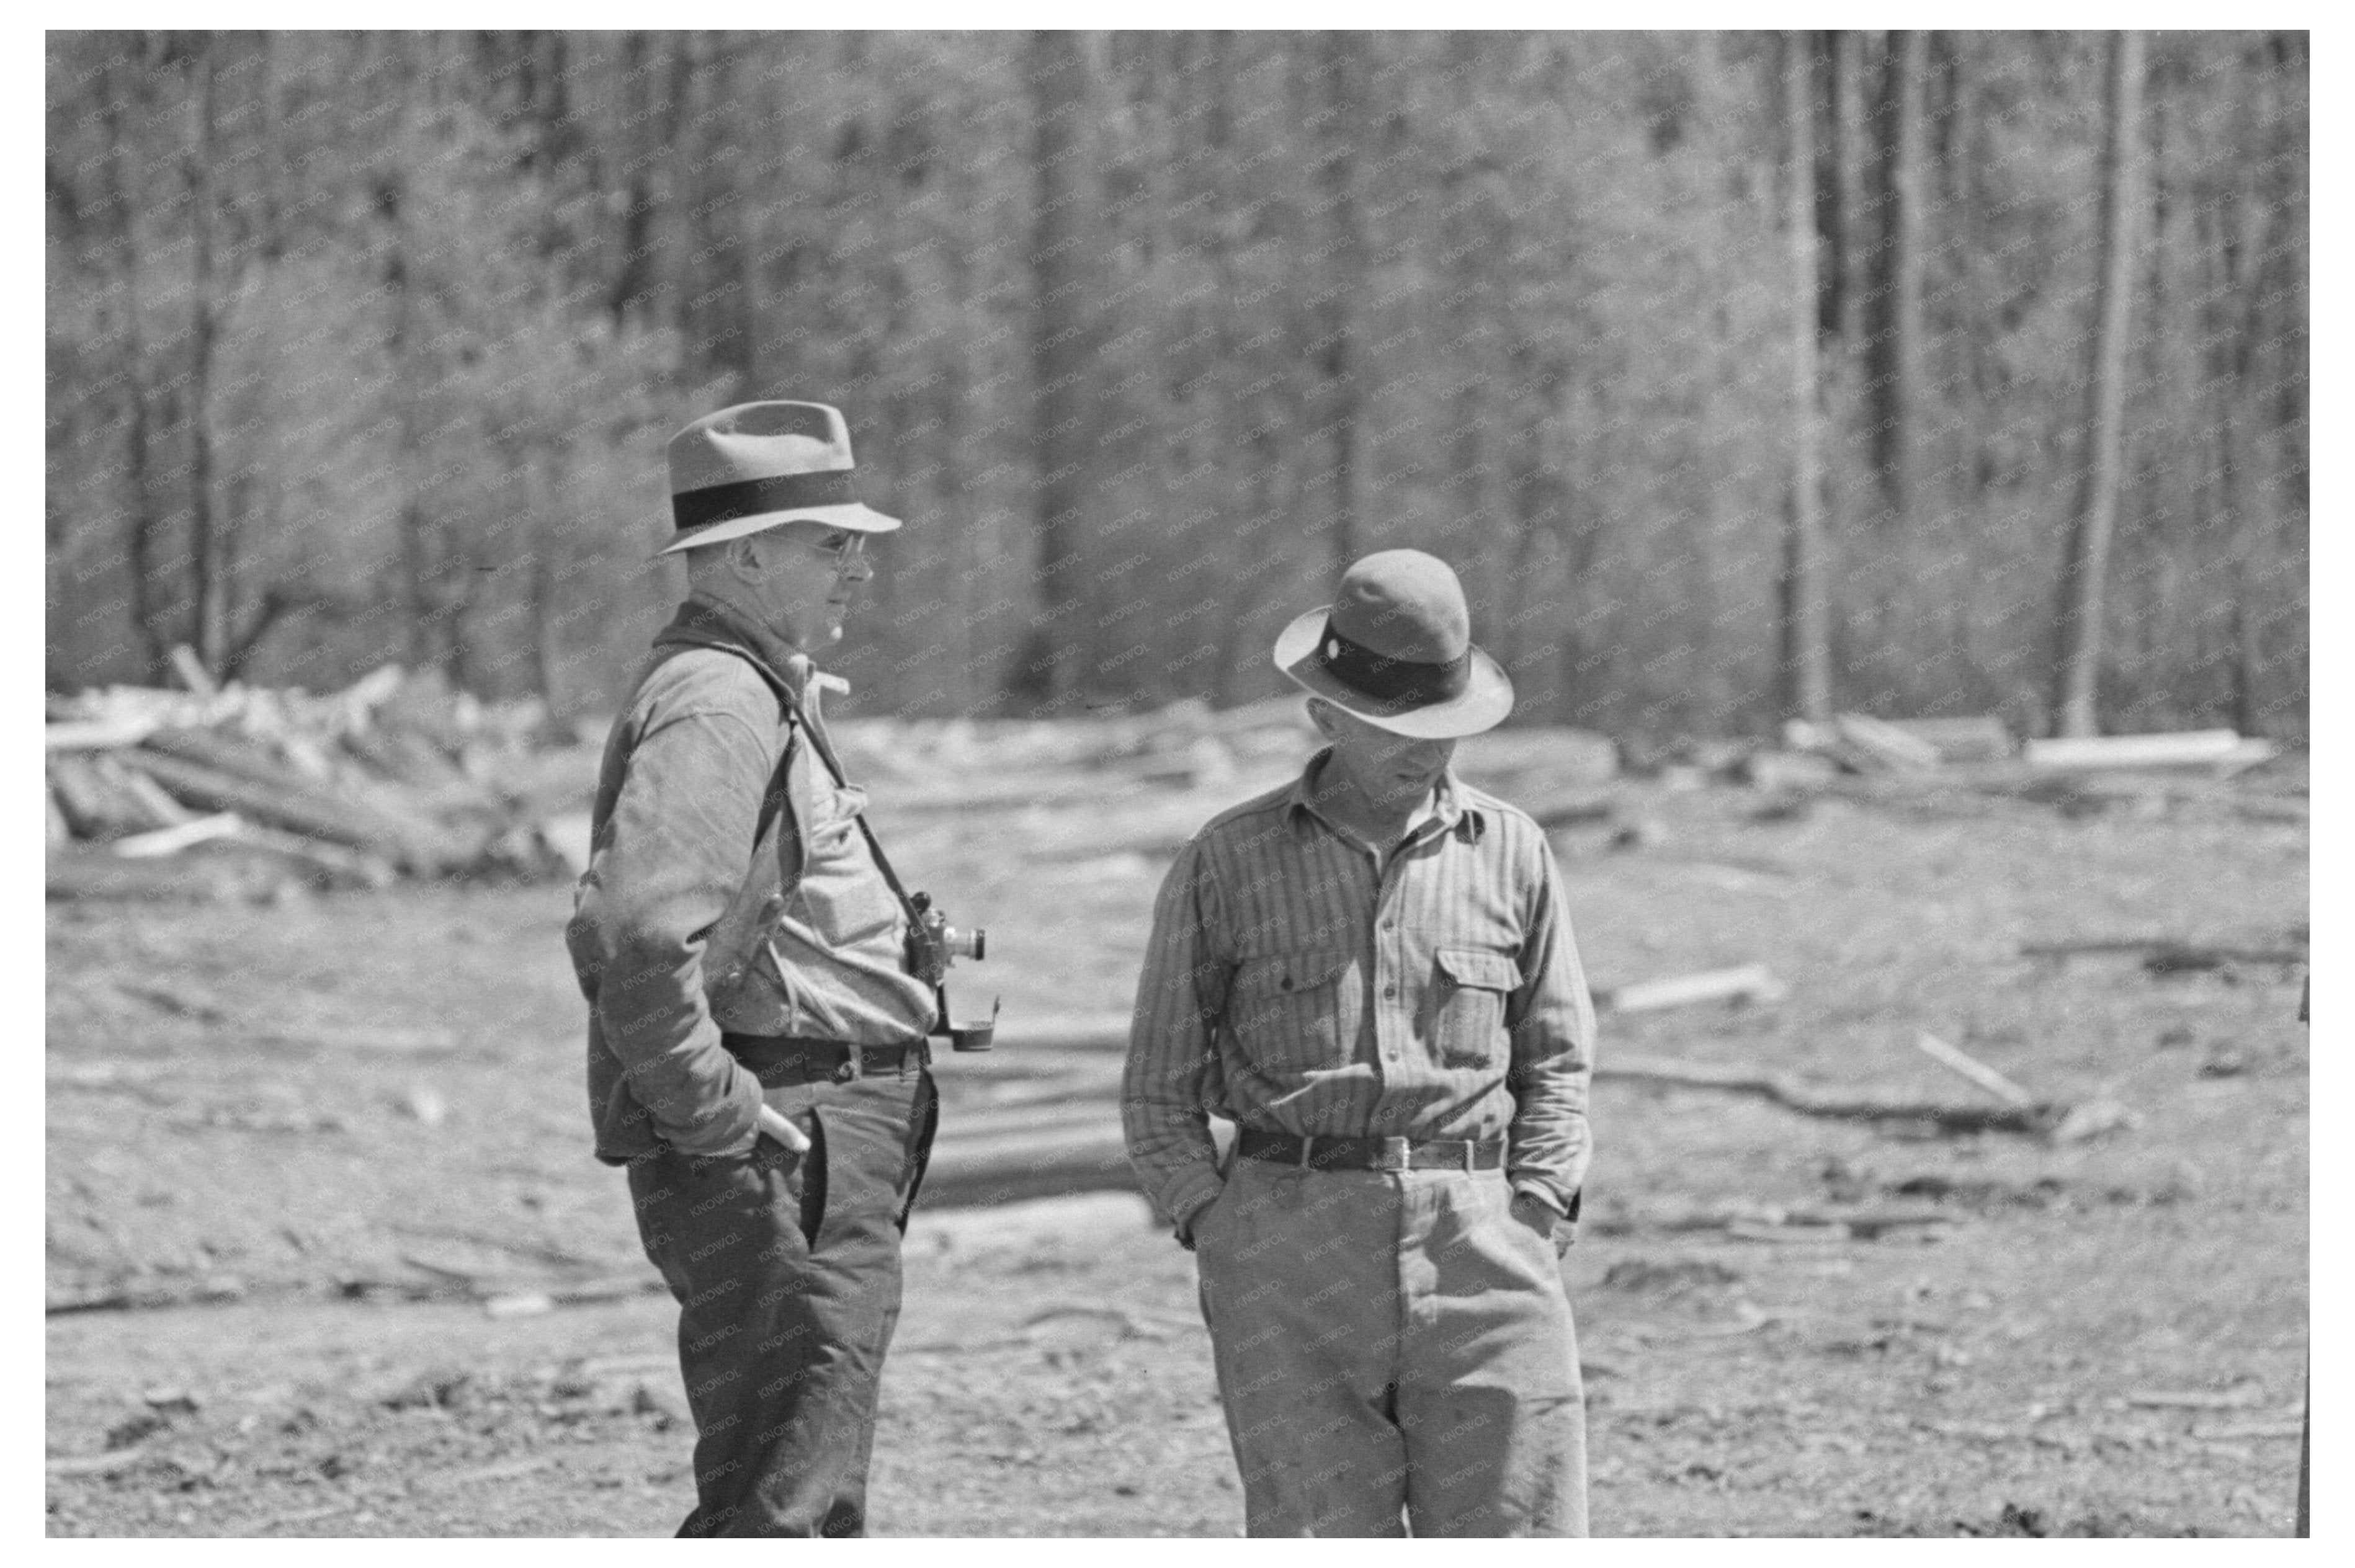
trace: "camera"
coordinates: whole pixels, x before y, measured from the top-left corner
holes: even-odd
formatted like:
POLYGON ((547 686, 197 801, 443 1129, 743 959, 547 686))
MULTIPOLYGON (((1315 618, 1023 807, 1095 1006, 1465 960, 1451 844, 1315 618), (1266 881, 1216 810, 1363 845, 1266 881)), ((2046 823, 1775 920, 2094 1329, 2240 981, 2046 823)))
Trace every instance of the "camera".
POLYGON ((944 983, 946 971, 957 957, 981 961, 986 958, 986 932, 982 928, 962 929, 950 925, 926 892, 915 892, 907 900, 912 916, 906 938, 906 957, 909 972, 935 988, 939 1004, 939 1022, 932 1033, 948 1038, 953 1049, 963 1053, 991 1050, 997 1007, 994 1001, 990 1021, 983 1023, 953 1024, 944 983))
POLYGON ((948 924, 945 916, 933 906, 929 894, 917 891, 908 899, 916 917, 910 924, 907 938, 909 971, 932 985, 941 985, 952 962, 960 956, 979 962, 986 957, 986 930, 976 928, 964 931, 948 924))

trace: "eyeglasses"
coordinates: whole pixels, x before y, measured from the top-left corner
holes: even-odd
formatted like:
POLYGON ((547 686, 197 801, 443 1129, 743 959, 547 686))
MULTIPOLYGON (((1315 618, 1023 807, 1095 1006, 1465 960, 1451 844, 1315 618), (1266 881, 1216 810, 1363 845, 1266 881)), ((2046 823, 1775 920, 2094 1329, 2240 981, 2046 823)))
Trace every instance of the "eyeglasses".
POLYGON ((835 539, 830 541, 823 538, 805 540, 807 546, 818 554, 832 557, 837 572, 847 570, 853 564, 864 558, 865 534, 845 530, 835 539))

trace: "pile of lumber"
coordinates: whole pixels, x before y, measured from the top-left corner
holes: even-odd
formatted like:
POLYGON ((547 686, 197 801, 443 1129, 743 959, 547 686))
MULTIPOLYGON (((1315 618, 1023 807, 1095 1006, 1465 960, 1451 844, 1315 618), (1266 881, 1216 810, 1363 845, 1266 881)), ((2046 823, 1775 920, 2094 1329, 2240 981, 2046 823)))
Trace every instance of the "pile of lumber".
MULTIPOLYGON (((1211 816, 1254 795, 1291 781, 1320 743, 1297 696, 1283 696, 1221 712, 1192 700, 1142 713, 1041 720, 857 718, 829 725, 850 773, 867 789, 877 821, 900 859, 918 863, 944 845, 986 841, 998 853, 1035 864, 1171 853, 1211 816)), ((1460 742, 1454 768, 1466 781, 1501 793, 1550 825, 1608 815, 1606 787, 1619 772, 1618 748, 1608 737, 1566 726, 1521 726, 1460 742)))
MULTIPOLYGON (((971 1058, 947 1057, 938 1066, 947 1097, 923 1188, 923 1203, 934 1207, 975 1206, 1090 1191, 1134 1189, 1118 1104, 1130 1023, 1125 1014, 1007 1022, 984 1070, 966 1076, 971 1058)), ((2104 1098, 2074 1103, 2037 1098, 1998 1071, 1925 1031, 1913 1042, 1923 1055, 1970 1083, 1986 1100, 1967 1103, 1917 1094, 1879 1094, 1814 1083, 1772 1069, 1634 1055, 1606 1055, 1594 1071, 1597 1081, 1755 1096, 1801 1116, 1954 1135, 2011 1134, 2067 1145, 2135 1126, 2133 1114, 2104 1098)), ((1774 1001, 1785 989, 1761 966, 1668 978, 1597 991, 1597 1001, 1616 1013, 1712 1002, 1751 1004, 1774 1001)), ((1212 1133, 1222 1150, 1232 1128, 1213 1121, 1212 1133)))
POLYGON ((594 748, 552 728, 538 703, 488 705, 450 688, 436 672, 415 675, 388 664, 343 690, 325 694, 232 685, 180 691, 120 686, 48 698, 45 751, 48 891, 52 896, 261 894, 287 885, 380 887, 402 877, 558 874, 567 870, 560 818, 583 805, 594 777, 594 748))

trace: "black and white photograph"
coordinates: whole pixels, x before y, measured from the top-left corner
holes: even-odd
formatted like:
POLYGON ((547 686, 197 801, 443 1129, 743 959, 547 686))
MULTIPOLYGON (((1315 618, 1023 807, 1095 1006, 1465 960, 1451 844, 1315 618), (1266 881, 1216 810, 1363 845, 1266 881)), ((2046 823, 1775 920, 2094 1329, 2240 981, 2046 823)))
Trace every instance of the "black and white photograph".
POLYGON ((1604 13, 1425 14, 1204 13, 975 13, 951 30, 50 28, 42 34, 45 785, 42 1409, 47 1538, 2018 1538, 2311 1536, 2311 1104, 2310 34, 2303 29, 1580 28, 1604 13))

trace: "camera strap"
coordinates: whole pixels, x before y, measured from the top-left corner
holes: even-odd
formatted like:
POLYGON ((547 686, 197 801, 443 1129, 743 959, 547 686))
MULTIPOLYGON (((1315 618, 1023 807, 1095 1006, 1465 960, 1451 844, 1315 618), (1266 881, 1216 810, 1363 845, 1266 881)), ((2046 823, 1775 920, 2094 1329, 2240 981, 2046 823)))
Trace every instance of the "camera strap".
MULTIPOLYGON (((852 788, 839 759, 823 728, 822 715, 805 714, 798 695, 760 659, 747 657, 747 661, 771 687, 791 726, 806 736, 839 789, 852 788)), ((862 810, 854 817, 883 879, 911 921, 918 919, 922 912, 913 904, 862 810)), ((764 793, 755 833, 756 845, 783 804, 792 754, 790 741, 782 751, 768 789, 764 793)))

